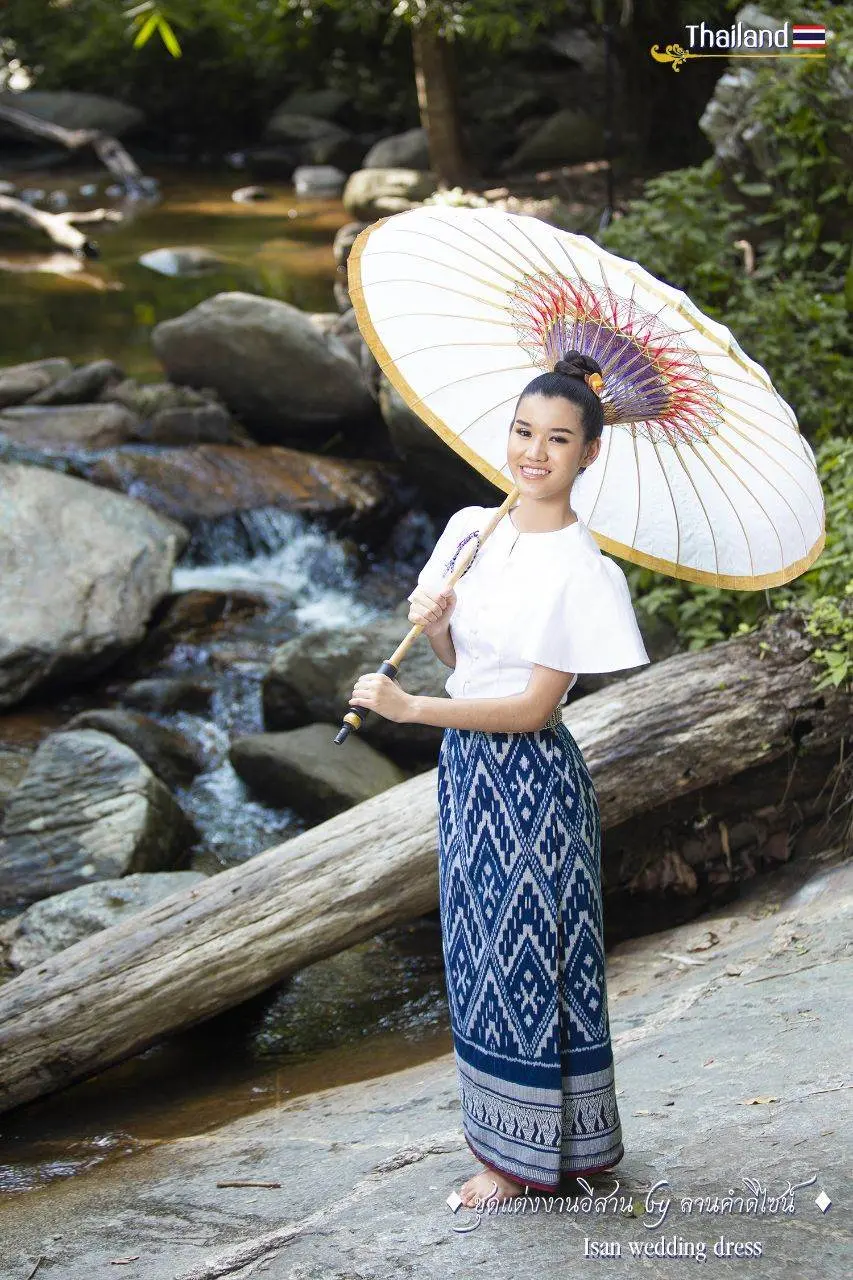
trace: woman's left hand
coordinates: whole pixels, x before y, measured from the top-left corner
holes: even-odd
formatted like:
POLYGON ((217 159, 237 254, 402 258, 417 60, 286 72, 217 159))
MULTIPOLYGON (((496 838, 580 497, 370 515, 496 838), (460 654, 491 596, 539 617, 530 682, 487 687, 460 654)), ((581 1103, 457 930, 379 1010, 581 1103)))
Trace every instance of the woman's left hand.
POLYGON ((402 723, 407 721, 411 708, 412 696, 400 688, 399 684, 386 675, 373 672, 361 675, 357 679, 350 700, 350 705, 357 705, 377 713, 392 722, 402 723))

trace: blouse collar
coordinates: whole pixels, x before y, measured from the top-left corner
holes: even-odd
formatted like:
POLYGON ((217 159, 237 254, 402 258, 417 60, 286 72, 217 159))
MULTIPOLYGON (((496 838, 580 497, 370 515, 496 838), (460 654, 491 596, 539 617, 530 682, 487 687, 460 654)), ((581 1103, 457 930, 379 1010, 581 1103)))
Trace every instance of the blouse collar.
POLYGON ((572 524, 563 527, 563 528, 551 531, 522 531, 517 529, 512 519, 511 510, 507 512, 505 519, 501 521, 518 536, 527 538, 531 537, 548 538, 562 537, 575 529, 575 527, 583 524, 582 519, 578 516, 572 524))

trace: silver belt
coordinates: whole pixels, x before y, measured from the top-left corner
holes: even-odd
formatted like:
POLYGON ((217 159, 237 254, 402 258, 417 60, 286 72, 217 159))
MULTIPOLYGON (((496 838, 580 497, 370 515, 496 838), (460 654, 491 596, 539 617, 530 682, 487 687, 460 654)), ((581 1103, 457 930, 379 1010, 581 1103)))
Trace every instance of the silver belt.
POLYGON ((557 706, 552 712, 548 719, 543 726, 544 729, 555 728, 559 727, 563 723, 563 719, 560 706, 557 706))

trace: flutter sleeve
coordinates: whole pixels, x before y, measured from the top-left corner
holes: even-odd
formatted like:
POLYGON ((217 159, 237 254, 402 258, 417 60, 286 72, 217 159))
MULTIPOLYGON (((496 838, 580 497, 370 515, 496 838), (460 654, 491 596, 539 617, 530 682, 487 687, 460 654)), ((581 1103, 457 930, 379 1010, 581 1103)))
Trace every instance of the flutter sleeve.
POLYGON ((648 664, 650 660, 638 625, 626 577, 619 564, 601 554, 570 573, 557 592, 541 591, 527 612, 519 653, 523 660, 567 672, 601 673, 648 664))
MULTIPOLYGON (((456 511, 449 519, 428 560, 419 573, 417 579, 418 585, 429 591, 437 592, 443 584, 449 572, 449 563, 454 555, 460 542, 468 533, 479 528, 477 521, 481 508, 472 506, 456 511)), ((406 598, 411 600, 412 593, 406 598)))

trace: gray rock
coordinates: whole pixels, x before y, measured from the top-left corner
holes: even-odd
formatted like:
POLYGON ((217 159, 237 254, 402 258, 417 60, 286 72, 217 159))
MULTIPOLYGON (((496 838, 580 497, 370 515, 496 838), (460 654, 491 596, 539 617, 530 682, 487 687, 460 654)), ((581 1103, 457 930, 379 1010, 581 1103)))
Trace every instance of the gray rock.
POLYGON ((279 114, 307 116, 327 120, 335 120, 346 110, 351 101, 348 95, 342 91, 332 88, 325 88, 317 90, 299 89, 294 91, 275 111, 273 119, 279 114))
POLYGON ((141 425, 136 438, 150 443, 183 446, 205 443, 228 444, 236 439, 230 414, 223 406, 216 404, 207 404, 194 407, 177 407, 164 409, 155 414, 150 421, 141 425))
POLYGON ((0 814, 4 809, 6 804, 25 774, 31 757, 31 752, 2 748, 0 752, 0 814))
POLYGON ((541 123, 521 144, 503 167, 503 172, 521 169, 527 169, 544 164, 567 165, 597 158, 603 154, 604 141, 602 121, 596 116, 581 109, 565 108, 541 123))
MULTIPOLYGON (((844 960, 852 893, 850 863, 829 869, 815 866, 805 892, 781 894, 776 872, 745 897, 686 925, 608 947, 606 979, 625 1156, 613 1170, 587 1179, 599 1207, 585 1203, 586 1187, 566 1180, 555 1197, 532 1190, 499 1211, 449 1208, 445 1198, 481 1167, 465 1142, 454 1054, 425 1058, 430 1034, 437 1052, 450 1043, 446 1018, 431 1029, 420 1012, 410 1031, 394 1037, 393 1073, 387 1073, 388 1032, 374 1042, 356 1038, 332 1054, 337 1069, 362 1060, 371 1079, 317 1075, 318 1092, 276 1096, 260 1068, 255 1084, 269 1091, 199 1139, 194 1113, 186 1114, 186 1129, 133 1155, 133 1179, 125 1161, 107 1160, 94 1176, 68 1177, 31 1195, 7 1195, 0 1209, 9 1275, 28 1276, 37 1250, 50 1255, 54 1274, 68 1280, 101 1275, 109 1258, 138 1255, 144 1230, 145 1280, 238 1274, 250 1256, 257 1275, 274 1280, 385 1280, 386 1276, 435 1280, 488 1273, 495 1280, 589 1276, 618 1280, 655 1275, 680 1280, 712 1269, 739 1280, 849 1280, 851 1182, 846 1098, 851 1050, 851 1018, 838 1015, 850 1000, 844 960), (178 1230, 210 1204, 212 1171, 250 1170, 249 1178, 282 1183, 281 1192, 233 1188, 218 1192, 226 1223, 219 1233, 178 1230), (751 1194, 744 1179, 758 1182, 757 1213, 715 1213, 713 1197, 751 1194), (612 1248, 599 1268, 585 1267, 583 1236, 612 1248), (748 1240, 762 1240, 762 1252, 748 1258, 724 1253, 748 1240), (761 1203, 802 1182, 791 1194, 790 1213, 761 1203), (813 1202, 822 1190, 833 1203, 824 1214, 813 1202), (650 1248, 642 1263, 630 1249, 640 1240, 650 1248)), ((295 1003, 305 982, 321 1003, 346 994, 346 969, 321 961, 296 976, 282 1039, 311 1020, 311 1002, 295 1003)), ((364 943, 342 957, 356 973, 375 956, 364 943)))
POLYGON ((236 739, 230 746, 230 760, 236 772, 262 801, 277 807, 290 807, 313 822, 320 822, 404 781, 407 775, 378 751, 356 736, 349 738, 345 750, 335 745, 334 738, 341 725, 315 723, 287 732, 256 734, 236 739))
POLYGON ((436 185, 435 175, 431 172, 409 169, 372 169, 359 169, 350 175, 342 199, 346 211, 355 219, 371 222, 379 217, 405 210, 421 202, 434 192, 436 185))
POLYGON ((99 709, 80 713, 64 726, 63 733, 89 728, 112 736, 135 752, 161 781, 171 789, 187 786, 204 769, 205 763, 202 751, 184 735, 140 713, 121 709, 99 709))
POLYGON ((270 140, 295 148, 300 163, 308 165, 332 165, 349 173, 360 164, 366 148, 354 135, 329 120, 309 115, 302 115, 279 109, 273 115, 267 125, 264 135, 270 140))
POLYGON ((19 404, 71 374, 73 369, 71 362, 64 358, 53 358, 25 363, 0 369, 0 409, 19 404))
POLYGON ((357 366, 340 343, 321 334, 304 313, 285 302, 240 292, 217 294, 181 316, 156 326, 152 335, 153 346, 174 382, 213 387, 245 425, 269 440, 294 431, 309 432, 319 426, 352 426, 372 413, 372 403, 357 366))
POLYGON ((7 804, 0 838, 0 902, 34 901, 85 884, 138 871, 159 871, 179 867, 195 840, 195 831, 165 786, 130 748, 108 735, 88 729, 50 735, 37 750, 23 779, 7 804))
MULTIPOLYGON (((754 118, 757 76, 755 69, 747 64, 734 64, 719 78, 698 124, 714 148, 716 160, 726 169, 748 165, 759 174, 766 173, 774 164, 773 146, 769 143, 763 123, 754 118)), ((733 25, 739 22, 745 27, 776 32, 783 27, 784 22, 763 12, 758 5, 746 4, 732 19, 733 25)), ((774 64, 774 71, 781 76, 791 75, 793 67, 781 60, 774 64)), ((733 46, 731 52, 736 52, 739 46, 733 46)))
POLYGON ((213 695, 212 686, 206 682, 187 677, 171 678, 154 678, 139 680, 128 686, 121 694, 121 701, 128 706, 157 713, 166 714, 182 710, 194 713, 203 713, 209 711, 213 695))
POLYGON ((378 400, 392 446, 412 479, 428 488, 432 487, 443 494, 449 503, 494 505, 496 489, 445 445, 438 437, 409 407, 385 375, 379 372, 377 383, 378 400))
POLYGON ((362 230, 366 229, 369 223, 361 221, 354 221, 346 224, 337 230, 333 243, 333 253, 336 265, 340 268, 345 266, 353 244, 362 230))
POLYGON ((54 453, 104 449, 125 443, 135 438, 140 424, 136 416, 128 409, 118 403, 95 403, 91 404, 58 404, 46 406, 30 404, 7 408, 0 415, 0 446, 7 444, 24 446, 29 450, 44 448, 54 453))
MULTIPOLYGON (((277 649, 263 683, 264 724, 268 729, 287 729, 318 721, 338 725, 349 709, 349 698, 358 675, 377 669, 382 660, 394 651, 410 626, 402 613, 362 627, 345 630, 334 628, 313 630, 289 641, 277 649)), ((442 730, 426 725, 395 723, 371 714, 358 736, 379 749, 405 760, 433 755, 441 740, 442 730)), ((441 697, 451 670, 440 663, 425 639, 408 652, 399 682, 408 692, 441 697)), ((334 749, 343 752, 347 746, 334 749)))
POLYGON ((214 251, 204 246, 175 246, 163 247, 143 253, 138 260, 139 264, 159 274, 175 278, 201 275, 222 269, 227 264, 226 259, 214 251))
POLYGON ((0 577, 0 706, 12 705, 49 680, 79 678, 100 671, 141 639, 154 606, 170 591, 172 568, 187 539, 185 529, 132 499, 99 488, 84 481, 33 467, 0 463, 0 545, 4 569, 0 577))
POLYGON ((15 919, 15 929, 9 931, 7 937, 9 964, 18 971, 34 966, 101 930, 111 927, 176 893, 185 892, 208 878, 204 874, 192 871, 140 873, 80 886, 35 903, 15 919))
POLYGON ((318 139, 334 137, 341 138, 349 136, 348 131, 330 121, 312 115, 295 113, 279 107, 270 118, 265 129, 265 135, 269 140, 291 142, 312 142, 318 139))
POLYGON ((369 151, 362 162, 362 169, 401 169, 428 170, 430 166, 430 157, 426 131, 421 126, 383 139, 375 144, 369 151))
MULTIPOLYGON (((145 119, 143 111, 110 97, 86 92, 27 89, 19 92, 0 92, 0 105, 9 106, 25 111, 41 120, 60 125, 66 129, 100 130, 117 138, 143 124, 145 119)), ((20 131, 0 121, 0 135, 20 138, 20 131)))
POLYGON ((211 388, 197 389, 168 382, 140 384, 128 377, 110 389, 103 398, 123 404, 140 418, 148 420, 164 410, 178 408, 200 408, 219 401, 216 392, 211 388))
POLYGON ((233 202, 240 203, 249 203, 268 200, 272 199, 272 194, 262 187, 255 185, 240 188, 233 191, 231 198, 233 202))
POLYGON ((336 195, 341 193, 346 182, 347 173, 332 165, 303 165, 294 170, 292 177, 293 188, 298 196, 325 195, 336 195))
POLYGON ((124 375, 122 370, 111 360, 104 359, 89 363, 71 372, 29 398, 28 405, 66 405, 87 403, 98 400, 106 388, 120 382, 124 375))

